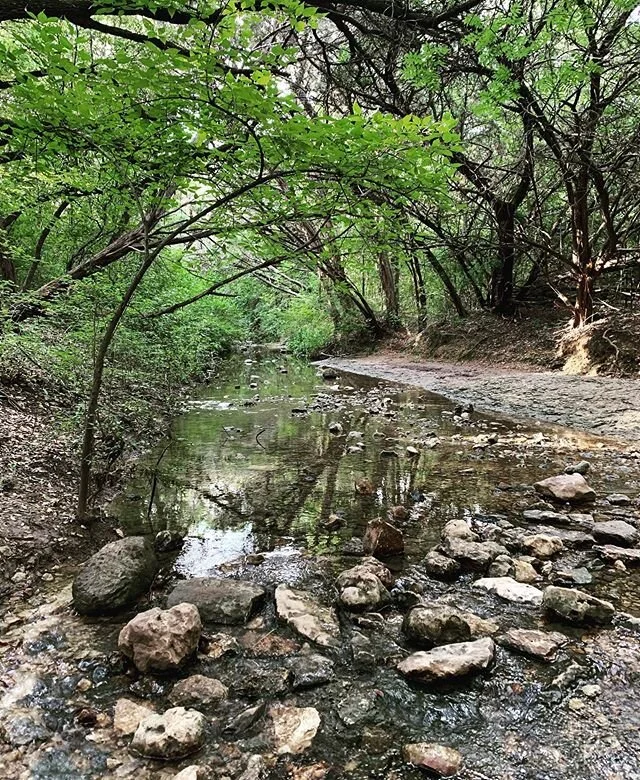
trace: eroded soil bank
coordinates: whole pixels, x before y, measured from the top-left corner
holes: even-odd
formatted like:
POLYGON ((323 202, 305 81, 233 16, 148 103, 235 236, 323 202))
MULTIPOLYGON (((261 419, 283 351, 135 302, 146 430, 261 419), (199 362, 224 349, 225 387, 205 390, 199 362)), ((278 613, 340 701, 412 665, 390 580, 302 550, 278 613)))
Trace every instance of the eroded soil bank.
POLYGON ((385 352, 356 358, 332 358, 321 363, 342 370, 421 388, 444 396, 457 402, 473 403, 477 409, 504 413, 525 420, 537 420, 632 442, 640 442, 640 385, 636 380, 607 377, 568 375, 558 372, 529 371, 490 367, 471 363, 445 363, 416 360, 407 356, 385 352))
MULTIPOLYGON (((313 367, 274 355, 247 355, 221 366, 218 376, 174 423, 170 437, 148 456, 111 510, 120 535, 183 540, 178 550, 159 552, 162 567, 149 592, 117 614, 81 618, 74 609, 70 583, 81 567, 75 562, 44 570, 28 566, 0 614, 0 776, 12 779, 123 778, 166 780, 195 765, 179 780, 418 780, 426 774, 406 761, 406 744, 432 741, 460 752, 462 780, 638 780, 640 776, 640 716, 638 712, 640 581, 633 559, 640 555, 640 462, 631 444, 475 411, 456 413, 456 404, 418 389, 344 373, 323 379, 313 367), (152 607, 166 608, 174 590, 199 577, 214 578, 235 593, 239 579, 263 590, 263 598, 233 623, 207 618, 197 652, 171 674, 141 673, 118 652, 118 633, 132 617, 152 607), (465 633, 422 640, 405 622, 416 606, 473 613, 493 657, 470 674, 422 683, 403 674, 401 665, 417 651, 454 645, 465 633), (204 735, 195 752, 165 760, 147 759, 134 749, 135 706, 164 714, 187 688, 204 720, 204 735), (372 520, 386 517, 402 535, 404 552, 383 559, 390 571, 358 610, 349 605, 337 575, 364 562, 363 539, 372 520), (575 588, 612 604, 604 625, 570 623, 541 606, 541 593, 550 585, 575 588), (574 507, 543 500, 532 485, 584 459, 596 501, 574 507), (278 600, 284 588, 304 593, 307 615, 333 615, 324 627, 333 641, 322 645, 297 629, 278 600), (519 652, 503 637, 516 628, 561 635, 556 651, 544 659, 519 652), (513 587, 521 600, 510 601, 478 584, 479 578, 521 572, 513 587), (452 579, 441 579, 427 560, 436 548, 453 564, 452 579), (601 549, 607 534, 623 534, 626 546, 612 557, 601 549), (219 681, 222 694, 206 698, 202 677, 219 681), (606 532, 601 523, 625 523, 606 532), (300 728, 295 735, 288 726, 300 718, 300 728)), ((356 591, 373 581, 358 574, 356 591)))

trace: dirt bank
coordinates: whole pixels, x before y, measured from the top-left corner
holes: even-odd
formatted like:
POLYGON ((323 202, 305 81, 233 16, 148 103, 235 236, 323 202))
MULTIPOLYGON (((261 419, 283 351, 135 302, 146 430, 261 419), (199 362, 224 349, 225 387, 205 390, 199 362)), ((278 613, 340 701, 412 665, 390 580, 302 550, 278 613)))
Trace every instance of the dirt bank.
POLYGON ((593 376, 574 376, 558 372, 488 367, 482 364, 467 363, 461 364, 419 361, 407 356, 384 352, 369 356, 350 358, 332 358, 321 363, 337 369, 416 386, 463 403, 473 403, 479 410, 496 411, 520 418, 535 419, 629 442, 640 442, 640 386, 636 380, 593 376))

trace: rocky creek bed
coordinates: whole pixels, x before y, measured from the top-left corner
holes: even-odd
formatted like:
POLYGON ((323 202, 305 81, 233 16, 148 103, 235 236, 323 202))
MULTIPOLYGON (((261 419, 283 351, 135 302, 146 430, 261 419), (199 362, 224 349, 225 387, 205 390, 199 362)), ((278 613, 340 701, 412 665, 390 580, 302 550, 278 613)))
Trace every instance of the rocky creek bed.
POLYGON ((22 568, 17 590, 2 607, 0 679, 0 776, 8 778, 296 778, 409 778, 450 775, 471 780, 583 778, 640 778, 640 713, 636 703, 640 673, 640 459, 631 445, 489 415, 422 392, 268 355, 246 355, 229 362, 175 422, 170 438, 140 464, 138 475, 111 509, 120 521, 120 536, 83 565, 39 571, 22 568))

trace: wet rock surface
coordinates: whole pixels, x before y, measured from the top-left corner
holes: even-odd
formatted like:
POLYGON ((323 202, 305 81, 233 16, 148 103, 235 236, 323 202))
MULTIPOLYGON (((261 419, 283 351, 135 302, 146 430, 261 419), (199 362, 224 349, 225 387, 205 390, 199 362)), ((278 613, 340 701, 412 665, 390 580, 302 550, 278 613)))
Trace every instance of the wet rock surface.
POLYGON ((292 626, 303 637, 310 640, 323 647, 337 646, 340 635, 340 627, 334 610, 321 604, 306 592, 279 585, 275 592, 276 611, 279 618, 292 626))
POLYGON ((595 597, 579 590, 550 586, 544 592, 543 605, 546 609, 572 623, 584 624, 593 623, 605 624, 611 622, 615 612, 615 608, 611 603, 595 597))
POLYGON ((462 756, 456 749, 433 743, 412 743, 404 746, 403 751, 403 757, 406 762, 429 772, 438 777, 449 777, 457 774, 462 766, 462 756))
POLYGON ((206 622, 197 646, 176 669, 140 672, 117 652, 117 636, 136 612, 86 619, 73 611, 69 583, 76 571, 52 569, 38 586, 27 564, 16 575, 17 595, 0 610, 0 765, 7 780, 130 777, 143 780, 317 780, 324 778, 411 780, 455 771, 462 780, 625 780, 638 774, 637 681, 640 677, 640 571, 633 565, 640 548, 596 541, 593 526, 614 521, 640 528, 640 462, 633 451, 535 426, 529 428, 427 397, 339 376, 327 383, 290 363, 284 375, 280 356, 265 368, 234 366, 229 382, 209 388, 176 423, 176 435, 160 471, 152 527, 147 526, 148 471, 116 511, 131 534, 184 542, 162 549, 163 572, 134 608, 140 613, 163 606, 176 584, 200 578, 253 585, 265 594, 234 622, 206 622), (584 460, 589 463, 588 480, 597 497, 585 507, 544 499, 532 485, 584 460), (538 601, 549 586, 560 586, 612 604, 612 621, 599 624, 567 602, 570 620, 538 601), (383 517, 403 535, 404 552, 385 561, 364 557, 362 541, 368 522, 383 517), (175 734, 179 724, 163 722, 169 710, 198 712, 197 723, 174 743, 149 729, 148 754, 131 748, 134 735, 149 718, 175 734), (520 585, 534 585, 526 600, 510 600, 476 584, 484 579, 510 579, 502 592, 514 597, 520 585), (563 545, 549 556, 523 540, 538 536, 557 537, 563 545), (377 595, 348 607, 341 594, 370 583, 377 595), (246 392, 233 390, 244 370, 246 392))
POLYGON ((412 643, 428 647, 466 641, 472 638, 491 635, 497 632, 499 627, 496 622, 489 620, 484 620, 475 614, 461 611, 453 607, 445 605, 435 605, 431 606, 417 606, 410 610, 406 615, 403 622, 403 632, 412 643))
POLYGON ((567 637, 557 632, 547 632, 529 629, 511 629, 496 639, 498 643, 512 650, 547 661, 553 660, 559 648, 567 642, 567 637))
POLYGON ((534 484, 534 486, 537 492, 544 496, 560 502, 567 502, 573 504, 578 504, 595 500, 596 494, 581 474, 577 473, 572 473, 549 477, 534 484))
POLYGON ((196 606, 204 623, 240 624, 245 623, 265 598, 265 589, 250 582, 210 578, 195 578, 179 582, 167 597, 167 606, 172 607, 181 603, 189 603, 196 606))
POLYGON ((476 588, 480 588, 496 595, 502 599, 516 603, 537 606, 541 604, 543 599, 543 593, 537 588, 531 585, 518 582, 510 577, 496 577, 494 578, 482 578, 476 581, 473 586, 476 588))

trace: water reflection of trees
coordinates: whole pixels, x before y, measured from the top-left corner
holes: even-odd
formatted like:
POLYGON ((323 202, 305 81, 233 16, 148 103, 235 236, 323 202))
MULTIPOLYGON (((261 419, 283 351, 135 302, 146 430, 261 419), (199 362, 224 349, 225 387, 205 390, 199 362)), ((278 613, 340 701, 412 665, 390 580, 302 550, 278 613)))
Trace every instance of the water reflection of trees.
MULTIPOLYGON (((457 451, 459 444, 423 450, 418 458, 405 456, 406 441, 423 426, 439 425, 439 405, 429 410, 429 417, 417 411, 401 411, 396 420, 368 413, 365 396, 343 401, 344 409, 298 417, 290 414, 297 401, 285 398, 291 377, 280 373, 273 364, 268 373, 281 395, 270 398, 253 407, 218 410, 202 407, 179 418, 174 426, 172 444, 163 460, 150 521, 144 521, 151 472, 142 473, 133 489, 143 497, 133 509, 129 507, 130 530, 157 531, 164 528, 181 533, 246 529, 249 522, 256 548, 269 550, 291 536, 313 550, 322 550, 352 536, 360 536, 367 521, 397 505, 412 506, 423 493, 437 492, 439 499, 431 509, 427 505, 402 526, 413 538, 433 538, 445 520, 461 514, 466 506, 481 505, 491 492, 486 473, 490 464, 479 463, 474 477, 460 478, 461 469, 468 465, 457 451), (349 443, 328 433, 328 424, 340 420, 346 432, 357 429, 364 434, 365 448, 363 453, 345 454, 349 443), (372 496, 356 496, 353 483, 361 476, 370 479, 377 489, 372 496), (336 510, 344 519, 338 531, 328 532, 323 522, 336 510), (384 457, 380 452, 396 448, 399 457, 384 457)), ((208 393, 211 399, 238 398, 237 384, 246 385, 251 374, 258 371, 255 365, 243 366, 208 393)), ((310 395, 318 383, 313 368, 296 369, 296 393, 310 395)), ((147 462, 155 463, 153 452, 147 462)))

